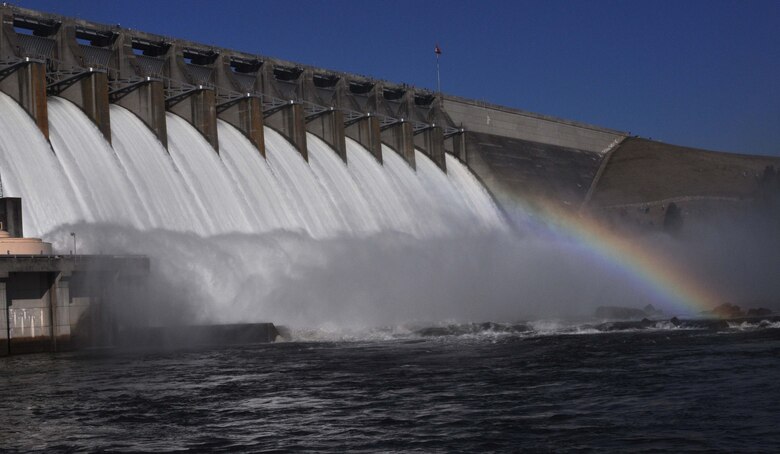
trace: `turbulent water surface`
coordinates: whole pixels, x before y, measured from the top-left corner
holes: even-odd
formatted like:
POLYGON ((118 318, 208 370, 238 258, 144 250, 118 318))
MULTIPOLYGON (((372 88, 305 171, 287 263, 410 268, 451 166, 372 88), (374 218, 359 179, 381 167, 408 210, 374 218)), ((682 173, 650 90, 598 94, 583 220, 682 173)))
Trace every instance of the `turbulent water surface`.
POLYGON ((532 450, 731 451, 744 449, 774 451, 780 448, 780 434, 777 430, 777 402, 780 395, 780 329, 741 326, 718 331, 688 330, 656 330, 603 333, 569 330, 567 334, 541 330, 519 333, 508 327, 474 325, 463 328, 373 333, 373 340, 294 341, 273 344, 160 352, 114 352, 27 356, 0 359, 2 450, 229 450, 378 451, 467 452, 532 450))

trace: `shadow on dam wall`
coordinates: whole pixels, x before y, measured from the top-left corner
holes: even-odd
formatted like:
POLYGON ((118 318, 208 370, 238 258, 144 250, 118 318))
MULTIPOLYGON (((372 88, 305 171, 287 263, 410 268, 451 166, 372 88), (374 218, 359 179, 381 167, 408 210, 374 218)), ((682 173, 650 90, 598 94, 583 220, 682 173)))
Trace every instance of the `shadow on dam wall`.
POLYGON ((468 165, 494 193, 505 194, 513 194, 519 199, 551 199, 563 206, 576 208, 583 202, 591 182, 596 174, 602 157, 599 153, 542 143, 482 133, 466 133, 466 149, 468 165))

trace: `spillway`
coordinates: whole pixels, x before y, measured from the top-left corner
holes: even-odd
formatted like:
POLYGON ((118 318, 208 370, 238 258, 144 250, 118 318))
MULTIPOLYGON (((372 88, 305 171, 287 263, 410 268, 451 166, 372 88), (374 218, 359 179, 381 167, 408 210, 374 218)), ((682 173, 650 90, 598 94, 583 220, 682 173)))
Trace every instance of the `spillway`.
POLYGON ((307 133, 307 140, 310 166, 315 175, 322 185, 328 197, 342 214, 346 226, 351 233, 367 233, 379 231, 380 227, 375 211, 365 198, 357 183, 353 178, 346 166, 327 144, 313 134, 307 133))
POLYGON ((399 193, 389 175, 382 166, 367 150, 348 137, 346 141, 349 170, 368 200, 375 209, 382 225, 387 229, 414 234, 423 232, 416 229, 412 208, 403 198, 399 197, 399 193))
POLYGON ((449 180, 456 188, 454 193, 461 197, 467 211, 475 214, 482 228, 502 230, 506 228, 503 217, 498 208, 493 202, 489 193, 480 183, 467 167, 457 158, 448 154, 445 157, 446 161, 447 173, 449 180))
POLYGON ((311 169, 293 146, 278 133, 270 128, 266 127, 265 132, 268 162, 281 186, 289 198, 301 214, 307 232, 315 237, 323 237, 350 230, 343 215, 333 201, 327 197, 324 189, 316 179, 311 169))
POLYGON ((170 154, 192 193, 192 199, 196 200, 206 215, 206 221, 212 233, 251 232, 258 221, 239 194, 234 182, 217 154, 199 133, 182 118, 169 112, 166 116, 168 130, 170 154))
POLYGON ((201 204, 197 203, 164 147, 138 117, 118 105, 111 105, 112 131, 112 144, 119 160, 136 189, 140 199, 150 216, 150 224, 155 229, 167 229, 180 232, 192 232, 202 235, 210 233, 214 228, 201 204))
POLYGON ((59 225, 94 219, 87 216, 76 201, 75 194, 50 146, 28 114, 13 100, 0 92, 0 167, 0 178, 2 182, 4 196, 22 196, 25 220, 24 230, 30 235, 41 236, 59 225))
POLYGON ((303 222, 300 214, 274 175, 268 163, 259 152, 244 135, 226 122, 218 120, 220 152, 222 159, 241 193, 258 220, 257 230, 270 230, 281 229, 294 230, 303 229, 303 222))
MULTIPOLYGON (((111 105, 111 145, 83 112, 65 99, 49 98, 51 147, 26 113, 14 101, 0 93, 0 168, 5 196, 22 197, 26 208, 25 232, 51 238, 56 249, 65 253, 70 246, 69 232, 78 232, 79 252, 111 252, 150 255, 156 272, 149 312, 152 323, 177 322, 183 317, 202 322, 231 322, 260 319, 346 322, 351 307, 368 309, 377 300, 389 311, 402 314, 427 294, 429 285, 423 271, 437 269, 443 249, 448 266, 462 262, 453 246, 467 234, 502 230, 504 221, 486 191, 458 160, 447 161, 450 174, 442 172, 430 159, 418 151, 416 171, 392 149, 384 147, 383 164, 356 142, 347 138, 347 163, 319 137, 308 133, 308 162, 278 131, 265 126, 266 159, 238 129, 219 119, 219 154, 188 121, 170 112, 166 116, 168 150, 136 115, 120 106, 111 105), (400 292, 401 307, 385 296, 374 296, 375 290, 385 292, 388 285, 400 292)), ((358 310, 356 320, 365 316, 358 310)))
POLYGON ((104 223, 116 223, 142 229, 150 227, 149 217, 127 175, 121 167, 112 148, 105 140, 98 129, 83 113, 78 107, 66 100, 51 96, 48 103, 50 134, 50 139, 53 149, 74 189, 77 200, 85 211, 91 215, 87 220, 104 223))
POLYGON ((374 234, 383 231, 396 231, 422 238, 458 231, 501 228, 503 221, 488 194, 462 164, 448 156, 451 176, 443 172, 418 150, 416 171, 391 149, 384 146, 384 165, 376 161, 369 151, 347 138, 347 164, 320 138, 308 133, 309 163, 275 130, 265 127, 267 159, 234 127, 220 120, 218 124, 221 151, 219 155, 189 123, 171 112, 166 115, 169 143, 167 151, 140 119, 123 107, 111 105, 112 145, 107 142, 96 127, 78 107, 59 97, 49 98, 51 147, 44 139, 27 114, 11 99, 0 93, 0 108, 3 112, 0 163, 6 196, 22 196, 26 210, 25 229, 40 236, 62 225, 77 223, 119 224, 143 231, 152 229, 194 233, 202 237, 231 233, 260 233, 280 230, 303 232, 315 238, 374 234))
MULTIPOLYGON (((383 163, 397 197, 410 207, 415 215, 413 219, 416 231, 428 234, 439 235, 447 233, 453 227, 442 213, 448 209, 437 206, 436 194, 429 192, 423 182, 429 175, 422 178, 396 153, 388 146, 382 144, 383 154, 383 163)), ((419 159, 428 160, 425 156, 418 154, 419 159)), ((449 199, 441 202, 449 204, 449 199)))

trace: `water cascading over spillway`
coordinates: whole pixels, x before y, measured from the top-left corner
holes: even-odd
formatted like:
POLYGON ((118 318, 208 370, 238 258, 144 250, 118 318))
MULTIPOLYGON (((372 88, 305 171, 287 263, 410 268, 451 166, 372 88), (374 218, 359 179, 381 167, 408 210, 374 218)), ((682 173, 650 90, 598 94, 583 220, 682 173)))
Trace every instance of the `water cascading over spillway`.
POLYGON ((112 137, 112 144, 122 166, 126 171, 149 215, 151 226, 156 229, 165 229, 180 232, 192 232, 202 235, 207 235, 215 229, 208 221, 208 216, 201 204, 196 201, 167 151, 146 125, 134 114, 122 107, 112 104, 110 108, 112 137))
POLYGON ((268 162, 281 186, 291 201, 299 208, 307 232, 314 237, 323 237, 330 236, 349 230, 342 214, 328 197, 306 162, 293 146, 277 132, 265 126, 266 150, 268 162))
POLYGON ((367 200, 376 208, 381 224, 388 229, 413 234, 423 234, 424 232, 416 228, 413 206, 407 203, 399 194, 399 190, 394 185, 388 173, 376 159, 354 140, 346 138, 348 166, 354 178, 363 190, 367 200))
POLYGON ((417 152, 417 172, 392 150, 384 147, 384 165, 356 142, 347 138, 347 164, 319 138, 308 133, 309 163, 278 131, 265 127, 267 159, 263 157, 241 132, 219 119, 220 153, 213 149, 190 123, 171 113, 166 115, 169 146, 167 151, 141 120, 126 109, 111 105, 112 146, 77 106, 58 98, 50 99, 52 150, 27 114, 12 100, 0 94, 0 170, 7 196, 21 196, 25 204, 25 230, 51 240, 61 252, 69 248, 69 232, 78 232, 80 252, 148 254, 155 264, 152 319, 163 323, 156 310, 177 301, 181 304, 173 313, 182 317, 181 307, 192 307, 198 322, 282 321, 364 320, 372 301, 401 318, 427 298, 448 300, 429 288, 448 289, 446 281, 459 278, 449 267, 473 266, 460 257, 464 237, 503 230, 503 219, 487 193, 459 160, 447 156, 450 175, 442 172, 427 156, 417 152), (426 275, 439 273, 432 284, 426 275))
POLYGON ((457 187, 455 192, 461 195, 468 211, 474 213, 479 220, 482 228, 503 230, 507 227, 502 216, 493 202, 490 195, 466 166, 457 158, 449 154, 445 154, 447 173, 452 184, 457 187))
POLYGON ((328 196, 344 217, 345 224, 351 233, 364 233, 375 232, 380 229, 375 212, 365 198, 358 185, 349 172, 348 168, 326 143, 313 134, 307 132, 307 140, 309 156, 309 165, 328 196))
POLYGON ((48 100, 50 135, 52 147, 75 191, 78 200, 85 212, 90 214, 89 221, 105 223, 116 223, 142 229, 148 228, 150 224, 148 214, 139 200, 139 196, 120 164, 111 147, 105 140, 99 130, 83 113, 77 106, 64 99, 53 97, 48 100))
MULTIPOLYGON (((437 201, 448 205, 454 202, 446 199, 440 200, 435 199, 438 193, 430 192, 423 182, 423 178, 410 167, 403 158, 386 145, 382 145, 383 163, 396 192, 408 206, 412 207, 414 214, 425 213, 422 217, 414 215, 414 220, 417 224, 416 228, 421 231, 438 235, 453 231, 456 226, 451 223, 461 220, 456 217, 448 219, 445 214, 449 209, 445 207, 438 206, 437 201)), ((427 160, 428 158, 416 152, 416 159, 427 160)), ((425 177, 430 177, 426 173, 425 177)))
POLYGON ((62 224, 67 224, 91 219, 85 215, 75 199, 75 195, 51 147, 28 114, 12 99, 0 92, 0 179, 2 183, 4 196, 22 197, 24 226, 25 233, 29 236, 41 236, 62 224))
POLYGON ((141 230, 157 229, 195 233, 201 236, 235 232, 258 233, 280 230, 303 231, 317 238, 339 235, 363 235, 388 230, 424 237, 461 229, 463 225, 480 228, 496 228, 502 222, 491 200, 466 169, 453 163, 454 176, 450 178, 418 151, 419 171, 415 172, 395 153, 385 146, 385 165, 379 164, 362 146, 347 138, 348 164, 344 164, 333 150, 317 137, 308 133, 310 163, 305 162, 294 147, 275 131, 265 127, 268 159, 264 159, 244 136, 229 124, 218 121, 222 155, 217 154, 191 125, 174 114, 167 114, 169 153, 137 117, 120 106, 111 105, 113 147, 104 140, 99 130, 73 103, 56 97, 49 100, 52 151, 26 113, 12 100, 0 94, 4 116, 2 172, 7 195, 23 195, 28 232, 42 234, 60 225, 81 222, 125 225, 141 230))
POLYGON ((296 230, 301 229, 303 224, 299 213, 288 198, 276 179, 267 162, 260 153, 242 133, 226 122, 218 119, 218 131, 220 151, 220 155, 239 190, 258 220, 259 230, 263 231, 280 229, 285 230, 296 230))
POLYGON ((254 216, 254 212, 247 207, 248 201, 243 199, 224 165, 215 151, 197 131, 182 118, 172 113, 166 113, 170 154, 192 192, 192 197, 202 208, 206 215, 206 221, 210 228, 210 233, 250 232, 254 231, 253 226, 259 222, 254 216))

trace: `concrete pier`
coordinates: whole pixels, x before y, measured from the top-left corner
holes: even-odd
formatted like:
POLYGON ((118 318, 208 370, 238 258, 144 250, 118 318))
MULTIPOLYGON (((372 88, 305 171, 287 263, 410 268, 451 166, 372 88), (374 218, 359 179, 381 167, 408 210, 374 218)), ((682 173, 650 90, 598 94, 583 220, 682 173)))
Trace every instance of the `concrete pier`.
POLYGON ((112 43, 115 36, 112 32, 99 33, 80 30, 72 23, 66 23, 59 26, 55 34, 50 37, 56 42, 54 57, 49 61, 48 94, 62 97, 77 105, 100 130, 106 140, 111 143, 108 76, 107 71, 112 43), (79 44, 77 39, 88 40, 94 44, 79 44))
POLYGON ((310 68, 304 70, 300 77, 300 86, 298 90, 298 95, 304 104, 307 131, 317 136, 330 146, 343 161, 347 161, 345 125, 345 112, 339 107, 339 94, 343 89, 344 85, 343 78, 334 74, 318 73, 310 68))
POLYGON ((167 135, 165 93, 165 86, 163 80, 164 57, 168 50, 168 46, 165 42, 147 39, 149 37, 135 37, 131 34, 124 31, 119 31, 113 47, 113 56, 111 61, 115 61, 115 71, 111 72, 109 100, 133 112, 154 134, 167 150, 167 135))
POLYGON ((164 86, 162 80, 158 80, 147 77, 142 80, 134 82, 132 87, 126 87, 124 91, 118 89, 110 97, 112 102, 130 111, 140 118, 143 123, 147 126, 166 149, 168 145, 167 132, 164 86))
POLYGON ((291 142, 305 160, 308 161, 308 151, 306 141, 306 125, 304 107, 302 104, 291 100, 291 101, 285 104, 266 110, 265 123, 280 132, 287 140, 291 142))
MULTIPOLYGON (((0 15, 2 22, 2 30, 0 34, 0 90, 14 99, 31 117, 46 138, 49 139, 46 84, 45 55, 31 56, 26 55, 24 43, 20 41, 14 27, 14 12, 7 8, 1 8, 0 15)), ((45 50, 41 53, 46 54, 45 50)))
POLYGON ((216 97, 214 82, 214 64, 219 54, 209 49, 195 48, 179 43, 172 43, 167 52, 164 68, 166 95, 165 101, 167 110, 183 118, 199 131, 215 151, 219 152, 219 145, 217 133, 217 120, 216 97))
POLYGON ((306 142, 306 115, 304 107, 300 100, 303 69, 295 65, 286 64, 281 62, 271 62, 265 61, 262 66, 261 71, 262 87, 264 98, 264 112, 265 124, 275 129, 288 139, 304 158, 308 162, 308 152, 306 142))
POLYGON ((441 169, 446 172, 446 163, 444 153, 444 134, 442 128, 436 125, 432 125, 419 132, 415 137, 415 146, 421 150, 427 156, 441 169))
POLYGON ((410 122, 403 120, 402 120, 387 126, 382 131, 382 141, 386 143, 402 157, 412 168, 416 168, 415 157, 415 149, 414 130, 413 126, 410 122))
POLYGON ((460 129, 457 131, 453 132, 449 135, 445 135, 444 148, 445 152, 452 154, 462 161, 466 162, 467 158, 466 153, 466 149, 465 130, 460 129))
POLYGON ((222 54, 217 59, 214 72, 217 90, 217 116, 241 131, 258 150, 265 157, 263 102, 261 96, 255 94, 257 91, 259 71, 263 63, 256 59, 239 56, 222 54))
POLYGON ((381 163, 383 162, 382 151, 381 131, 378 118, 370 115, 363 115, 355 119, 345 121, 345 136, 354 140, 365 148, 381 163))
POLYGON ((258 150, 259 153, 265 157, 266 153, 264 138, 264 121, 262 100, 258 97, 249 96, 229 103, 217 106, 218 118, 225 121, 241 131, 258 150))
POLYGON ((344 162, 347 162, 346 137, 344 116, 343 112, 334 108, 306 116, 306 125, 307 131, 319 137, 332 148, 344 162))
POLYGON ((219 145, 217 131, 216 99, 214 90, 203 88, 199 86, 183 98, 170 98, 166 99, 166 106, 169 111, 187 120, 201 134, 217 153, 219 152, 219 145))
POLYGON ((93 72, 83 77, 77 82, 58 93, 58 95, 72 102, 82 109, 87 116, 100 130, 104 138, 111 144, 111 136, 110 115, 108 91, 108 81, 107 74, 103 72, 93 72))
POLYGON ((271 323, 246 323, 242 324, 200 325, 173 326, 145 328, 133 328, 118 332, 119 343, 121 347, 132 349, 150 349, 157 350, 162 349, 191 348, 197 346, 217 346, 253 344, 274 342, 280 334, 276 327, 271 323))

